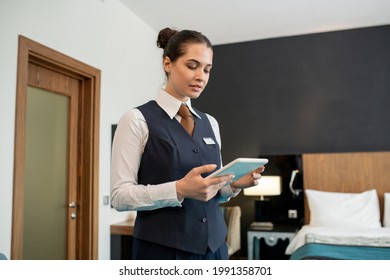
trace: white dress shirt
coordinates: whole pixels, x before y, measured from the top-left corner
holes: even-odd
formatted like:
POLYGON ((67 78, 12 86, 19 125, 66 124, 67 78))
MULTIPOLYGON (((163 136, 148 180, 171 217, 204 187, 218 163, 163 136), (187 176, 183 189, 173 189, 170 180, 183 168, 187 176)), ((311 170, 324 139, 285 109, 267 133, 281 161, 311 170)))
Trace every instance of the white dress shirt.
MULTIPOLYGON (((151 210, 166 207, 180 207, 182 201, 178 200, 176 189, 176 181, 168 182, 156 185, 144 185, 138 184, 138 179, 137 175, 142 155, 148 139, 149 130, 144 117, 138 109, 131 109, 122 116, 119 121, 116 130, 112 148, 111 177, 111 205, 119 211, 140 210, 151 210)), ((181 118, 177 113, 182 102, 178 100, 163 90, 160 90, 156 98, 157 104, 169 115, 171 119, 176 118, 179 123, 181 118)), ((221 196, 220 202, 227 202, 231 197, 235 196, 240 192, 233 192, 228 184, 220 190, 221 196)), ((219 129, 219 125, 214 117, 207 115, 210 122, 219 146, 221 147, 221 142, 219 129)), ((198 118, 200 118, 192 108, 190 100, 186 103, 192 113, 198 118)))

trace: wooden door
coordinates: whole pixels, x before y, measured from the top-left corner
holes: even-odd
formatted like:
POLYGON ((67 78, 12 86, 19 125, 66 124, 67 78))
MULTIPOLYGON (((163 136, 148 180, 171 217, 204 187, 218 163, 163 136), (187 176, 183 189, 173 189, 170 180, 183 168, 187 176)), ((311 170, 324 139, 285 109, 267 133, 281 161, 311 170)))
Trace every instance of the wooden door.
POLYGON ((76 250, 77 208, 81 202, 77 200, 77 177, 78 97, 80 93, 80 80, 57 72, 30 61, 29 65, 26 109, 25 172, 25 180, 23 242, 23 258, 28 259, 76 259, 76 250))
POLYGON ((97 259, 97 249, 98 147, 99 91, 100 71, 21 36, 19 40, 19 51, 15 143, 14 189, 11 259, 97 259))

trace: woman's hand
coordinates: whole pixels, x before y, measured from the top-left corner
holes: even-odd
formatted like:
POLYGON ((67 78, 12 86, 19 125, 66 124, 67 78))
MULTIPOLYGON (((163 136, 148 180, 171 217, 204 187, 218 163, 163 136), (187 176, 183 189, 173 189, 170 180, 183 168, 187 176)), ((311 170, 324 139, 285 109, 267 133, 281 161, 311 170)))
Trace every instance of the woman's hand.
POLYGON ((230 183, 234 176, 232 175, 226 175, 213 178, 203 178, 201 174, 210 172, 214 170, 218 166, 214 164, 210 164, 194 168, 184 177, 176 182, 176 189, 179 201, 183 200, 185 198, 190 198, 195 199, 206 202, 215 196, 220 189, 224 186, 230 183))
POLYGON ((230 184, 231 187, 233 192, 237 192, 240 189, 242 189, 254 186, 258 184, 258 182, 257 180, 261 178, 261 173, 266 169, 264 168, 266 167, 262 166, 252 172, 249 173, 239 179, 235 181, 230 184))

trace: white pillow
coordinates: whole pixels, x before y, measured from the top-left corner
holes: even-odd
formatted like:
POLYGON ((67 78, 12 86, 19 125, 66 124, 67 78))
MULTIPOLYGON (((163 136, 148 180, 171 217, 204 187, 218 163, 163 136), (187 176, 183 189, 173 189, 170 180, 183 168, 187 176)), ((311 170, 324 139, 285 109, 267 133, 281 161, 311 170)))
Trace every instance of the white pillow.
POLYGON ((377 228, 381 227, 379 201, 377 193, 375 189, 359 193, 328 192, 309 189, 305 191, 307 198, 310 211, 310 225, 321 226, 339 227, 358 228, 377 228))
POLYGON ((390 193, 384 193, 384 217, 383 221, 384 227, 390 227, 390 193))

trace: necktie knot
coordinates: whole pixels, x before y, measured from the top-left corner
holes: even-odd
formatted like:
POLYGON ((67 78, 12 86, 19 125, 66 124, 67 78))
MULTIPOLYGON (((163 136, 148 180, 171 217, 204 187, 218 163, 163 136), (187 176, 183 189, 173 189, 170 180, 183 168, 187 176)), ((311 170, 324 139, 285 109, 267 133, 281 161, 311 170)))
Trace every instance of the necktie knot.
POLYGON ((187 106, 188 105, 182 104, 179 109, 178 114, 183 118, 188 117, 192 117, 192 115, 187 106))
POLYGON ((185 104, 182 104, 179 109, 178 114, 182 117, 181 122, 180 122, 187 132, 192 136, 194 128, 194 120, 192 115, 188 108, 185 104))

